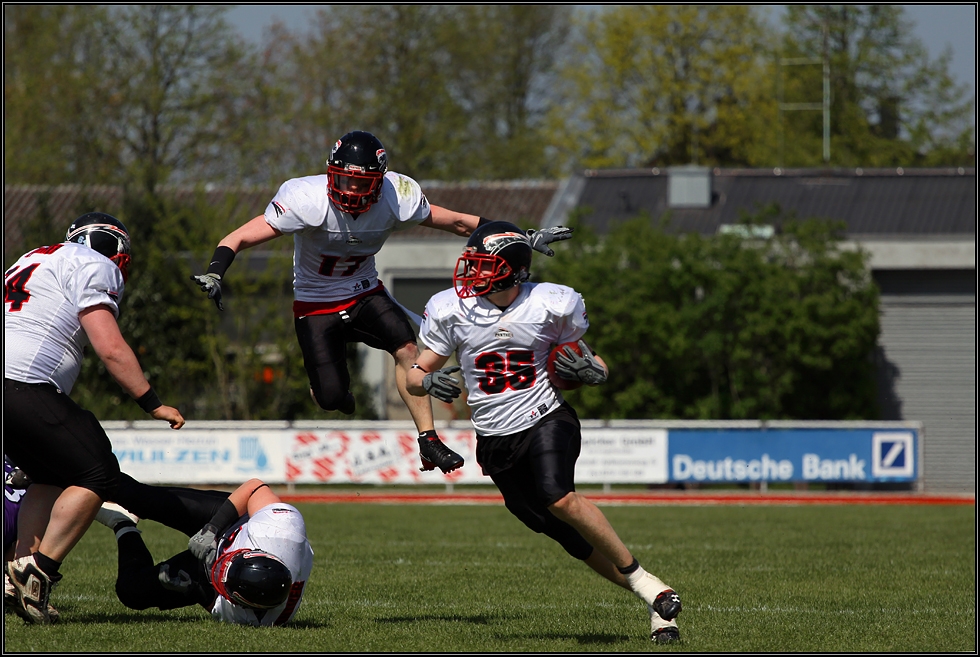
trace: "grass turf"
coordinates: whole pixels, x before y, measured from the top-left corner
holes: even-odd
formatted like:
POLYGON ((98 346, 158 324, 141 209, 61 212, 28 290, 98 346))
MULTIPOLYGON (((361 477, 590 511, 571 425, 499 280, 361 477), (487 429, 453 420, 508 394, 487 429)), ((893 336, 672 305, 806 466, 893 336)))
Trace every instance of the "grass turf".
MULTIPOLYGON (((651 644, 645 606, 633 595, 606 582, 545 537, 530 532, 501 506, 300 505, 315 552, 315 565, 301 609, 290 627, 258 629, 217 624, 201 608, 137 612, 121 606, 114 593, 116 551, 111 531, 95 523, 63 565, 64 579, 51 597, 63 620, 52 627, 27 626, 13 614, 5 614, 4 652, 633 652, 941 652, 976 651, 975 506, 603 507, 608 518, 643 565, 679 591, 685 605, 679 620, 682 643, 663 647, 651 644)), ((139 527, 158 562, 186 548, 186 536, 146 520, 139 527)))

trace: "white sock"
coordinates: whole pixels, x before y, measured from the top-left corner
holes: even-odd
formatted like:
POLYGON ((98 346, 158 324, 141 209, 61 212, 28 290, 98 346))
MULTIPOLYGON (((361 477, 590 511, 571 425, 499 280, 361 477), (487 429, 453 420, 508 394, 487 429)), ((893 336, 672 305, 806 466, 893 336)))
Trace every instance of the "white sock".
POLYGON ((634 593, 648 604, 652 605, 658 594, 669 587, 663 583, 660 579, 644 570, 641 565, 635 572, 626 575, 629 586, 634 593))

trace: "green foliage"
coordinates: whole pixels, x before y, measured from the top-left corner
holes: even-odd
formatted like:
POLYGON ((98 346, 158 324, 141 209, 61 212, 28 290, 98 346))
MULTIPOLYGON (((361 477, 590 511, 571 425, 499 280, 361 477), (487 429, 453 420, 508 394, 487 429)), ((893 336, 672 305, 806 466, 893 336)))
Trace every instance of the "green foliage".
MULTIPOLYGON (((290 420, 308 418, 341 419, 340 412, 325 413, 312 401, 302 357, 293 329, 291 241, 272 242, 272 248, 243 251, 227 274, 223 287, 225 311, 219 312, 189 277, 201 273, 220 237, 235 225, 237 202, 231 195, 218 203, 201 193, 187 203, 147 196, 129 196, 119 216, 132 234, 133 262, 121 307, 119 326, 163 402, 178 407, 189 420, 290 420)), ((102 420, 140 420, 148 417, 119 387, 93 352, 86 350, 85 361, 72 397, 102 420)), ((352 390, 359 402, 356 418, 374 419, 355 346, 350 345, 348 361, 352 374, 352 390)))
MULTIPOLYGON (((826 53, 830 68, 831 164, 838 166, 892 167, 897 166, 975 166, 975 133, 973 124, 975 99, 968 96, 968 87, 954 82, 948 69, 952 54, 948 51, 931 61, 924 46, 914 35, 901 5, 788 5, 781 56, 788 58, 810 58, 820 62, 826 53)), ((787 112, 783 120, 785 150, 779 154, 781 166, 810 166, 822 164, 822 113, 818 111, 787 112)), ((790 66, 783 69, 785 102, 821 102, 824 71, 819 63, 811 66, 790 66)))
MULTIPOLYGON (((63 620, 52 627, 27 626, 13 614, 5 614, 4 650, 13 653, 135 652, 252 653, 534 653, 651 652, 646 607, 632 594, 605 581, 544 536, 529 531, 501 505, 487 506, 337 504, 321 505, 298 502, 315 553, 313 571, 294 624, 276 628, 247 628, 215 623, 202 608, 136 611, 125 608, 115 597, 116 547, 111 531, 95 524, 64 562, 64 578, 51 597, 63 620)), ((678 589, 685 607, 678 619, 683 643, 656 652, 729 653, 825 653, 976 652, 975 517, 973 506, 751 506, 603 507, 604 513, 642 565, 678 589)), ((159 561, 186 549, 187 537, 149 520, 139 524, 152 555, 159 561)))
POLYGON ((752 7, 740 5, 625 5, 582 14, 574 54, 562 61, 561 99, 552 106, 552 140, 564 157, 583 167, 598 168, 699 163, 707 165, 753 165, 762 160, 775 110, 763 28, 752 7))
POLYGON ((782 218, 775 206, 743 220, 742 226, 777 225, 779 233, 768 239, 749 240, 733 235, 674 235, 643 217, 620 224, 602 239, 581 228, 545 266, 542 278, 571 286, 584 296, 593 326, 585 338, 608 363, 612 375, 605 385, 569 392, 568 397, 584 416, 602 418, 754 419, 872 419, 876 418, 873 353, 879 332, 877 290, 867 273, 863 252, 843 250, 838 243, 840 227, 823 221, 782 218))

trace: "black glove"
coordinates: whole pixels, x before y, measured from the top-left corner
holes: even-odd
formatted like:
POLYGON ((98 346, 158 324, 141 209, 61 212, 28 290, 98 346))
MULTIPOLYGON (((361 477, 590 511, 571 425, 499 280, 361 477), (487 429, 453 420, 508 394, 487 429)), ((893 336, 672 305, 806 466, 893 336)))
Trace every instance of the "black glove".
POLYGON ((192 579, 188 573, 183 570, 178 570, 177 575, 171 576, 169 570, 169 564, 164 563, 159 566, 158 579, 164 589, 181 593, 187 593, 193 585, 192 579))
POLYGON ((209 569, 215 558, 217 547, 217 541, 219 530, 215 525, 208 523, 193 536, 189 539, 188 548, 194 557, 204 562, 205 566, 209 569))
POLYGON ((455 366, 446 368, 425 375, 422 384, 427 393, 436 398, 447 403, 452 403, 455 398, 459 397, 462 391, 458 386, 459 381, 449 375, 460 370, 460 366, 455 366))
POLYGON ((572 348, 567 346, 555 358, 555 372, 564 379, 580 381, 589 385, 596 385, 605 382, 608 375, 605 369, 594 357, 591 350, 583 340, 579 340, 578 345, 583 355, 579 356, 572 348))
POLYGON ((527 230, 526 233, 529 238, 532 249, 542 253, 549 257, 554 255, 554 251, 546 245, 552 242, 566 240, 572 237, 573 228, 559 226, 552 228, 547 228, 539 230, 527 230))
POLYGON ((207 274, 196 276, 191 276, 191 279, 195 281, 201 286, 201 290, 208 293, 208 299, 213 299, 219 311, 223 311, 223 305, 221 301, 221 276, 216 273, 205 273, 207 274))

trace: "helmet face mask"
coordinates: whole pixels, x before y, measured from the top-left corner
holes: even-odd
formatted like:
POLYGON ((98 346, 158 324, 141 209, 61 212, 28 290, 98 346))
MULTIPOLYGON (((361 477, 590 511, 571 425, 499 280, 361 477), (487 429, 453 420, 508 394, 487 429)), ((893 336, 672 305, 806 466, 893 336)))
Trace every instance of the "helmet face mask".
POLYGON ((121 221, 110 215, 98 212, 93 212, 82 215, 73 221, 66 234, 65 241, 83 244, 109 258, 120 270, 123 276, 124 282, 128 280, 128 267, 131 261, 130 248, 130 239, 128 231, 121 221))
POLYGON ((341 210, 355 215, 365 212, 380 199, 384 175, 387 170, 387 154, 381 142, 373 134, 363 131, 352 131, 336 142, 327 163, 327 184, 329 197, 341 210))
POLYGON ((290 570, 277 556, 259 550, 241 549, 224 554, 212 564, 211 581, 218 593, 239 606, 255 609, 270 609, 281 605, 288 597, 292 583, 290 570))
POLYGON ((471 235, 463 252, 457 262, 453 280, 457 295, 461 298, 472 298, 507 290, 528 280, 532 251, 529 240, 524 232, 514 225, 507 222, 492 222, 480 227, 471 235))

